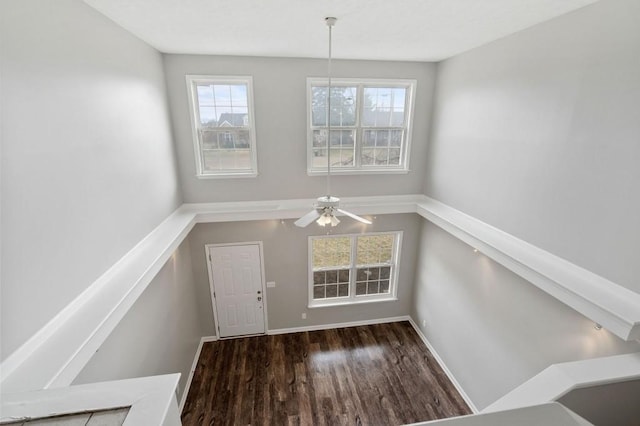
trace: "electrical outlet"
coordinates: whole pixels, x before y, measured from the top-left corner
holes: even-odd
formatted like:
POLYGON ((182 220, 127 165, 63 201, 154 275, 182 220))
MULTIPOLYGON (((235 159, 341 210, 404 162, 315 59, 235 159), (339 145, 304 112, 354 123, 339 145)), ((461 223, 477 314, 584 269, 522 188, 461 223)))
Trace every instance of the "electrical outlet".
POLYGON ((306 319, 307 317, 307 316, 306 312, 303 312, 301 316, 303 318, 301 319, 306 319))
POLYGON ((423 319, 422 322, 422 326, 425 327, 426 327, 426 320, 423 319))

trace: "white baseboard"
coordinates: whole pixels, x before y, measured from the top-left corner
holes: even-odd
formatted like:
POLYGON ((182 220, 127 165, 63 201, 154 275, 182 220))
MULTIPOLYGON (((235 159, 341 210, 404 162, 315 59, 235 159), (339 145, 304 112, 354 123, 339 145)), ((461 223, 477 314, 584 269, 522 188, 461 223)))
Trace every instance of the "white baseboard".
POLYGON ((416 332, 436 360, 456 389, 471 409, 474 414, 478 414, 479 412, 478 408, 475 405, 451 372, 447 367, 443 360, 439 355, 435 349, 431 344, 418 326, 413 319, 409 315, 408 319, 410 323, 413 327, 416 332))
POLYGON ((337 323, 306 326, 289 328, 273 329, 267 331, 267 335, 273 335, 293 333, 311 331, 315 331, 351 327, 395 322, 404 321, 410 321, 410 316, 399 316, 397 317, 392 317, 350 322, 337 323))
POLYGON ((181 397, 179 408, 179 413, 181 414, 185 404, 194 374, 201 352, 204 343, 211 342, 219 340, 218 336, 203 336, 200 341, 188 376, 187 382, 184 388, 183 393, 181 397))

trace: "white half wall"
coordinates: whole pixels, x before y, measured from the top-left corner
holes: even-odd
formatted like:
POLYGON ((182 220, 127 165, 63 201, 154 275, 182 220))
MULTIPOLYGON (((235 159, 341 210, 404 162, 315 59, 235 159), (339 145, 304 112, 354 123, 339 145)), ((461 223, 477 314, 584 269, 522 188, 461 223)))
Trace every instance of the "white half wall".
POLYGON ((640 345, 636 342, 625 342, 605 329, 596 330, 593 322, 531 284, 430 222, 423 220, 411 316, 437 351, 449 369, 476 406, 481 410, 528 379, 553 364, 639 351, 640 345))
MULTIPOLYGON (((185 201, 191 203, 311 198, 326 194, 325 176, 307 176, 307 129, 307 94, 306 77, 326 77, 326 60, 304 59, 164 54, 164 60, 183 194, 185 201), (191 126, 185 77, 186 74, 207 75, 244 75, 253 77, 254 105, 256 119, 258 174, 255 178, 233 179, 198 179, 196 175, 191 126)), ((410 171, 406 174, 332 176, 333 189, 338 197, 411 194, 422 193, 436 68, 434 63, 336 60, 333 64, 334 77, 417 79, 415 110, 410 158, 410 171)))
POLYGON ((39 330, 179 206, 181 201, 169 120, 162 59, 159 53, 79 0, 8 0, 0 2, 0 47, 2 147, 1 181, 2 283, 2 356, 3 360, 39 330))
POLYGON ((428 156, 428 169, 425 184, 426 195, 634 291, 640 294, 640 264, 638 257, 640 242, 640 101, 640 24, 640 3, 636 0, 604 0, 439 63, 433 131, 428 156))
POLYGON ((193 275, 189 243, 185 240, 174 253, 106 340, 76 378, 72 384, 81 384, 174 373, 181 373, 178 389, 178 400, 182 396, 201 337, 205 335, 204 326, 200 320, 198 304, 198 294, 193 275))

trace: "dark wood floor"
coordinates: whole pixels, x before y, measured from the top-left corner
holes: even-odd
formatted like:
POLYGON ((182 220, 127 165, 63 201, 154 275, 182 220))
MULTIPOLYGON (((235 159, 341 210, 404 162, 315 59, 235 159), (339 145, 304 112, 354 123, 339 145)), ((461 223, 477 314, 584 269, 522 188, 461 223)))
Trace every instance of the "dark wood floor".
POLYGON ((183 425, 260 425, 264 424, 285 425, 396 425, 468 414, 470 410, 426 347, 407 321, 386 324, 269 336, 264 336, 217 341, 204 344, 182 415, 183 425))

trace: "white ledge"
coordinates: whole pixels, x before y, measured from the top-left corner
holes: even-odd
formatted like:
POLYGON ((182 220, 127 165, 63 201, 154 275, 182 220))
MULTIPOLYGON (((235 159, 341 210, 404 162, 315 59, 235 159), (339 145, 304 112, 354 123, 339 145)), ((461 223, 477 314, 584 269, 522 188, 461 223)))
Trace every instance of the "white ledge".
POLYGON ((567 305, 606 328, 624 340, 640 339, 640 295, 628 289, 502 231, 435 200, 425 197, 417 206, 417 213, 468 244, 567 305))
POLYGON ((559 403, 547 403, 538 405, 503 411, 462 416, 439 420, 411 424, 406 426, 513 426, 539 426, 543 425, 558 426, 595 426, 559 403))
MULTIPOLYGON (((268 200, 269 201, 183 204, 153 231, 24 344, 1 363, 0 370, 0 382, 3 392, 12 392, 68 386, 87 363, 139 297, 191 230, 196 223, 255 220, 295 219, 309 211, 316 199, 268 200)), ((417 213, 462 240, 476 247, 495 260, 596 322, 601 324, 625 340, 640 338, 640 295, 607 280, 423 195, 397 195, 399 196, 343 197, 340 204, 353 213, 361 215, 417 213)))
POLYGON ((484 413, 513 409, 557 400, 574 389, 636 379, 640 379, 640 353, 635 353, 608 357, 556 364, 552 365, 510 392, 483 410, 484 413))
POLYGON ((139 426, 176 425, 180 423, 175 394, 180 374, 165 375, 88 384, 69 387, 28 392, 2 394, 0 422, 4 422, 86 412, 105 410, 122 407, 130 407, 122 426, 139 426))

